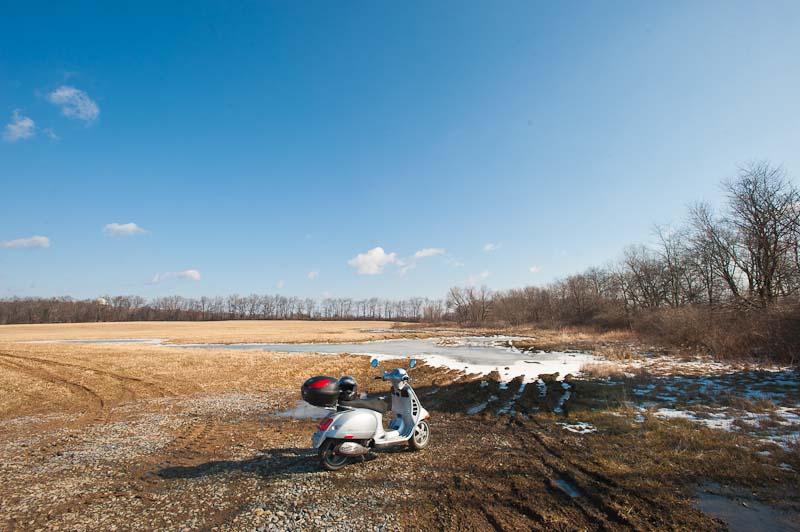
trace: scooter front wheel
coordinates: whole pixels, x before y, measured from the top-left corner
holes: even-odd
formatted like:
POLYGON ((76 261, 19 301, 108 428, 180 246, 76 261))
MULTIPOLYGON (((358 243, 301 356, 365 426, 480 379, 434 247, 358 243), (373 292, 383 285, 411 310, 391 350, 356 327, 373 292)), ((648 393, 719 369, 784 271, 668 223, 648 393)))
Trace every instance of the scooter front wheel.
POLYGON ((422 420, 417 423, 414 429, 412 436, 409 440, 409 447, 414 451, 422 450, 428 446, 430 441, 430 429, 426 420, 422 420))
POLYGON ((320 460, 323 468, 329 471, 336 471, 342 469, 349 461, 349 457, 337 454, 336 449, 341 442, 334 440, 327 440, 322 446, 319 451, 320 460))

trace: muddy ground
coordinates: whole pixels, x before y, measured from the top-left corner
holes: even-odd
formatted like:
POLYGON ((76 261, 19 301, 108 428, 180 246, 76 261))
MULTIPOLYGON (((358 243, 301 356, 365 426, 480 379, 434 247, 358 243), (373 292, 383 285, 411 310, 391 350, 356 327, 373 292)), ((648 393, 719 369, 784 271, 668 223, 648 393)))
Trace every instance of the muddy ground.
MULTIPOLYGON (((703 420, 720 388, 708 387, 708 379, 730 389, 753 371, 745 368, 712 374, 714 367, 693 361, 670 361, 660 370, 661 360, 641 359, 592 370, 574 382, 567 402, 560 382, 539 386, 513 381, 504 387, 494 379, 423 366, 414 370, 418 394, 431 413, 432 444, 417 454, 401 448, 335 473, 322 472, 309 442, 316 422, 277 416, 297 404, 300 383, 308 376, 354 374, 372 395, 385 392, 386 384, 369 380, 372 370, 363 356, 307 355, 138 345, 20 344, 18 332, 13 341, 0 341, 0 530, 726 530, 726 524, 698 510, 698 490, 736 490, 780 513, 792 530, 800 503, 800 461, 795 441, 770 441, 767 436, 783 435, 781 420, 798 392, 794 369, 774 370, 760 406, 746 393, 717 405, 730 415, 759 406, 771 421, 726 432, 688 419, 662 416, 658 396, 668 392, 672 411, 691 409, 703 420), (695 385, 676 388, 676 375, 695 385)), ((318 337, 319 331, 307 331, 286 341, 318 337)), ((353 330, 327 328, 343 338, 353 330)))

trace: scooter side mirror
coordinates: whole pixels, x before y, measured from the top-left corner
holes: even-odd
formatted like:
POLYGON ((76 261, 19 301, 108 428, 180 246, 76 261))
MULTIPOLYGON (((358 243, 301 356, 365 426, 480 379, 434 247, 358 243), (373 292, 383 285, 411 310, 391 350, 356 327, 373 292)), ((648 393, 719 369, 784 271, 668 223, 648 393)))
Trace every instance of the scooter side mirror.
POLYGON ((373 367, 378 367, 378 363, 379 363, 377 359, 372 359, 370 365, 373 367))
POLYGON ((415 359, 411 359, 409 363, 409 367, 412 368, 414 368, 417 364, 417 360, 415 359))

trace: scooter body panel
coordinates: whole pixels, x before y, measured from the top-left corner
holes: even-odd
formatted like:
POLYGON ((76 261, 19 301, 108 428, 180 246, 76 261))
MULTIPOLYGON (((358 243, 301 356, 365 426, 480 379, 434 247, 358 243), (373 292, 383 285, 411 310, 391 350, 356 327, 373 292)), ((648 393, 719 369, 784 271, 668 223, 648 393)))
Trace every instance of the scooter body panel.
POLYGON ((359 408, 354 410, 331 413, 327 417, 334 420, 326 430, 319 430, 312 436, 312 444, 314 448, 319 448, 326 439, 355 440, 370 440, 380 435, 383 431, 381 414, 371 410, 359 408))

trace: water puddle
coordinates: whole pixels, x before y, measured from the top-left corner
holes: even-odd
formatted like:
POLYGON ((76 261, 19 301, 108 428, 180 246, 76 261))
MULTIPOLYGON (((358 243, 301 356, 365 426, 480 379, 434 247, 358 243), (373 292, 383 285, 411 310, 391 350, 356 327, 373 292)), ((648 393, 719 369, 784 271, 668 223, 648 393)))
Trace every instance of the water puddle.
POLYGON ((725 522, 731 532, 749 532, 757 530, 767 530, 771 532, 792 532, 800 530, 800 517, 796 514, 790 514, 750 499, 744 499, 736 497, 730 497, 716 493, 716 488, 712 491, 707 487, 697 491, 698 505, 701 511, 725 522))
POLYGON ((564 491, 569 497, 574 498, 581 496, 581 494, 577 487, 565 479, 560 478, 555 481, 556 485, 564 491))
POLYGON ((499 415, 508 414, 513 414, 515 413, 513 408, 516 403, 522 396, 526 387, 526 383, 523 382, 518 389, 516 393, 512 397, 507 404, 502 407, 498 412, 499 415))
POLYGON ((486 409, 487 405, 488 407, 488 402, 483 402, 468 409, 467 414, 470 415, 474 415, 479 413, 486 409))
POLYGON ((24 342, 25 343, 43 344, 62 343, 91 344, 143 344, 162 345, 165 340, 158 338, 115 338, 113 339, 90 339, 68 340, 40 340, 24 342))
POLYGON ((478 361, 487 364, 499 364, 530 359, 547 359, 539 354, 523 353, 513 348, 505 347, 504 343, 520 337, 498 336, 496 337, 469 337, 385 340, 345 343, 256 343, 234 344, 175 344, 176 347, 229 349, 257 349, 276 352, 310 352, 324 354, 358 354, 389 357, 445 356, 449 358, 466 364, 478 361))

